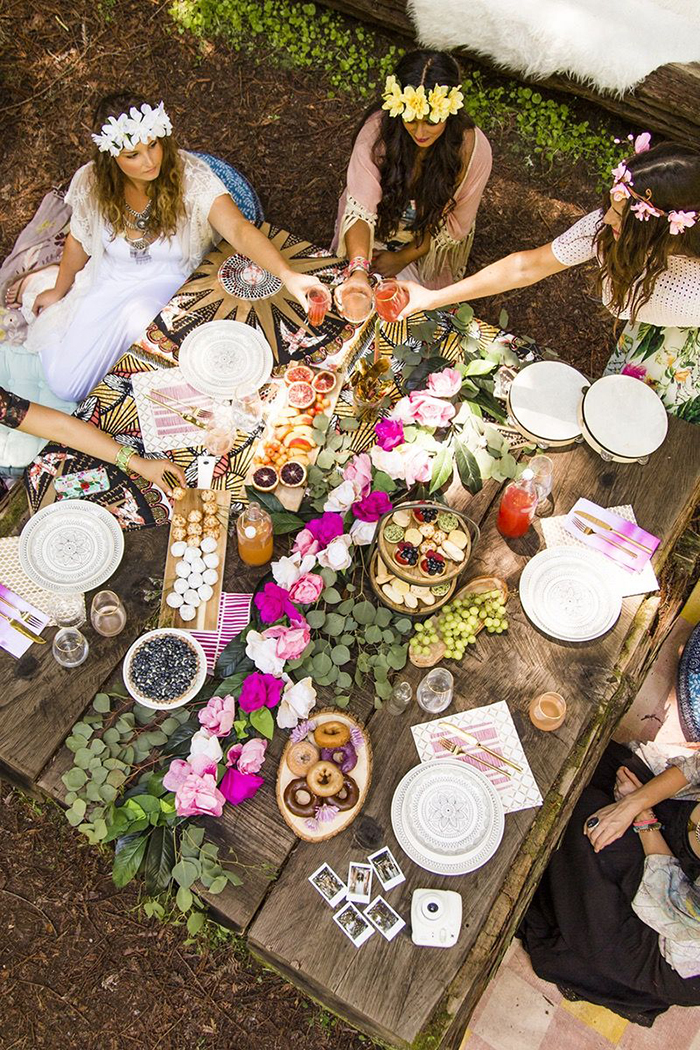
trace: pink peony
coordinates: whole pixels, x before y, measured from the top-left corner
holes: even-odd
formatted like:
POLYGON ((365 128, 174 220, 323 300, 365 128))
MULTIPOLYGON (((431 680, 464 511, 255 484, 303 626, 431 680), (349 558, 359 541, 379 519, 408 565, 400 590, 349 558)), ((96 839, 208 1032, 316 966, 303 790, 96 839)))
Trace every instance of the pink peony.
POLYGON ((353 505, 352 510, 355 517, 364 522, 376 522, 385 514, 392 510, 392 504, 385 492, 379 491, 373 491, 360 501, 353 505))
POLYGON ((375 433, 377 438, 377 442, 382 449, 389 451, 395 448, 404 442, 404 430, 403 423, 398 420, 385 418, 375 424, 375 433))
POLYGON ((307 527, 317 541, 320 549, 324 549, 333 539, 342 534, 344 530, 342 513, 325 512, 318 518, 314 519, 309 522, 307 527))
POLYGON ((317 553, 320 548, 319 542, 311 531, 305 528, 300 531, 297 535, 293 547, 293 553, 300 553, 304 556, 317 553))
POLYGON ((387 453, 376 445, 371 451, 373 466, 387 474, 393 479, 405 481, 409 489, 418 481, 424 482, 430 480, 431 474, 431 457, 427 450, 415 444, 405 444, 387 453))
POLYGON ((291 619, 299 616, 299 611, 290 600, 289 591, 270 581, 265 584, 264 588, 255 595, 254 602, 263 623, 274 623, 286 615, 291 619))
POLYGON ((254 737, 243 744, 237 743, 229 749, 227 757, 227 766, 234 766, 245 774, 258 773, 264 761, 268 742, 258 737, 254 737))
POLYGON ((238 701, 240 709, 247 714, 264 706, 271 708, 276 706, 279 702, 284 684, 281 679, 270 674, 263 674, 256 671, 247 676, 242 686, 238 701))
POLYGON ((232 805, 237 805, 253 797, 264 783, 264 778, 255 774, 250 773, 246 774, 234 768, 229 768, 225 773, 221 781, 219 794, 232 805))
POLYGON ((216 777, 212 774, 198 775, 192 771, 176 791, 175 798, 175 806, 177 814, 182 817, 205 815, 218 817, 222 814, 225 797, 216 785, 216 777))
POLYGON ((462 377, 459 371, 454 368, 445 368, 443 371, 430 374, 427 383, 428 390, 435 396, 443 398, 450 398, 456 395, 460 391, 462 384, 462 377))
POLYGON ((232 728, 235 715, 235 700, 232 695, 212 696, 205 707, 198 712, 199 723, 217 737, 224 737, 228 735, 232 728))
POLYGON ((163 779, 163 786, 170 791, 177 791, 193 770, 189 762, 181 759, 174 759, 171 763, 169 768, 163 779))
POLYGON ((290 627, 278 626, 267 629, 263 634, 264 639, 276 639, 276 656, 283 661, 297 658, 303 653, 310 641, 310 630, 304 618, 293 622, 290 627))
POLYGON ((289 595, 291 600, 300 604, 306 605, 315 602, 320 596, 324 587, 324 583, 323 579, 320 575, 312 573, 307 573, 299 578, 290 588, 289 595))
POLYGON ((456 409, 454 405, 424 392, 412 392, 409 396, 414 420, 421 425, 433 428, 439 428, 447 426, 455 414, 456 409))
POLYGON ((368 494, 371 488, 372 476, 372 471, 370 458, 367 453, 361 453, 349 461, 343 472, 343 477, 344 481, 350 481, 354 485, 357 497, 362 498, 368 494))

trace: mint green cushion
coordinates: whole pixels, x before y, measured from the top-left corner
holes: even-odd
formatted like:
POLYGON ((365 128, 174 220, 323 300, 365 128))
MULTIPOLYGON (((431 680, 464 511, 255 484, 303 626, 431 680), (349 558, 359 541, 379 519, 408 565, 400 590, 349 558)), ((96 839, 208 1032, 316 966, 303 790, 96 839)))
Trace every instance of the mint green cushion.
MULTIPOLYGON (((71 414, 77 404, 60 400, 49 388, 43 373, 40 357, 35 353, 30 352, 22 345, 0 343, 0 386, 32 401, 71 414)), ((47 442, 43 439, 0 425, 0 473, 16 473, 29 464, 47 442)))

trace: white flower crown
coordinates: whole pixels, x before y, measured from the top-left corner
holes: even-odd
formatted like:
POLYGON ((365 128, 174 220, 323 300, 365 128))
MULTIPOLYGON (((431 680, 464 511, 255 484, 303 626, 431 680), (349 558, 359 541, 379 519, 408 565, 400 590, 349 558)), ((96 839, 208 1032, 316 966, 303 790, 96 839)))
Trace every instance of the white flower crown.
POLYGON ((102 127, 99 135, 93 133, 92 138, 101 152, 108 152, 116 158, 124 149, 133 149, 136 144, 150 142, 153 138, 166 137, 172 134, 172 125, 161 101, 155 109, 145 102, 140 108, 132 107, 128 113, 124 112, 117 117, 110 117, 102 127))

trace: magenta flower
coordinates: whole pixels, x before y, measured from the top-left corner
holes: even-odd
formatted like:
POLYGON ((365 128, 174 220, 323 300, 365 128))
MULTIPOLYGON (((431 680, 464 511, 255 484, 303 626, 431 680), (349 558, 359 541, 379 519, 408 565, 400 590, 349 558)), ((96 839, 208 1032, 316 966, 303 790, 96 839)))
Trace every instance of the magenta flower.
POLYGON ((235 700, 232 695, 212 696, 205 707, 198 712, 199 723, 217 737, 225 737, 231 732, 235 715, 235 700))
POLYGON ((627 375, 640 380, 644 381, 646 376, 647 369, 641 365, 637 365, 627 362, 621 370, 621 375, 627 375))
POLYGON ((385 492, 379 491, 373 491, 362 500, 356 503, 352 507, 352 511, 355 517, 362 521, 369 522, 376 522, 385 514, 392 510, 392 504, 385 492))
POLYGON ((289 593, 291 601, 306 605, 315 602, 320 596, 324 587, 324 583, 323 579, 320 575, 313 573, 306 573, 300 577, 290 588, 289 593))
POLYGON ((198 775, 192 771, 186 778, 175 793, 175 807, 178 815, 184 817, 203 815, 221 817, 226 796, 216 787, 216 777, 212 774, 198 775))
POLYGON ((234 768, 230 768, 225 772, 220 785, 220 793, 224 799, 234 806, 254 797, 264 782, 264 777, 251 773, 245 774, 234 768))
POLYGON ((264 761, 268 742, 255 736, 243 744, 237 743, 229 749, 227 757, 227 766, 233 766, 245 774, 258 773, 264 761))
POLYGON ((375 424, 375 433, 377 437, 377 442, 382 449, 386 451, 390 451, 399 445, 404 443, 404 430, 403 423, 397 420, 386 418, 379 421, 375 424))
POLYGON ((290 627, 278 626, 269 628, 263 632, 263 639, 276 639, 276 656, 284 661, 294 659, 301 655, 310 642, 310 630, 306 621, 302 618, 293 622, 290 627))
POLYGON ((319 549, 323 549, 335 538, 343 534, 344 530, 342 513, 325 512, 318 518, 311 520, 307 525, 307 529, 313 536, 319 545, 319 549))
POLYGON ((239 707, 246 714, 265 706, 271 708, 276 706, 279 702, 284 684, 281 679, 272 675, 254 672, 247 676, 243 684, 238 700, 239 707))
POLYGON ((263 623, 274 623, 286 615, 291 619, 299 617, 300 612, 290 600, 289 591, 271 581, 266 584, 264 588, 255 595, 254 602, 263 623))

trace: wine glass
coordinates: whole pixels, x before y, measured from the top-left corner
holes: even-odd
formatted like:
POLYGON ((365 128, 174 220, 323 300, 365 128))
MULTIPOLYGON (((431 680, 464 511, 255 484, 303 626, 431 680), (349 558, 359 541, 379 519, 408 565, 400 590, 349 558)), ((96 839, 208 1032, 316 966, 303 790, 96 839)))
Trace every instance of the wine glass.
POLYGON ((235 400, 240 422, 239 423, 242 429, 250 428, 251 431, 261 423, 263 416, 263 407, 258 386, 251 383, 244 383, 235 388, 235 400))
POLYGON ((125 609, 119 597, 114 591, 104 590, 99 592, 94 596, 91 607, 91 621, 94 628, 99 634, 105 637, 117 636, 124 628, 127 618, 125 609))
POLYGON ((450 704, 452 700, 454 680, 451 672, 444 668, 438 667, 432 669, 420 682, 417 689, 416 698, 420 707, 429 714, 438 714, 445 710, 450 704))
POLYGON ((549 497, 552 491, 553 479, 553 462, 547 455, 537 455, 528 461, 528 468, 533 471, 533 480, 537 491, 538 501, 535 513, 539 517, 546 516, 552 509, 549 497))
POLYGON ((369 285, 351 284, 342 284, 335 289, 335 299, 340 313, 349 323, 358 325, 367 320, 374 308, 374 295, 369 285))
POLYGON ((388 278, 379 282, 375 288, 375 301, 376 311, 380 318, 387 322, 395 322, 401 312, 408 303, 409 295, 405 288, 396 280, 392 278, 388 278))

